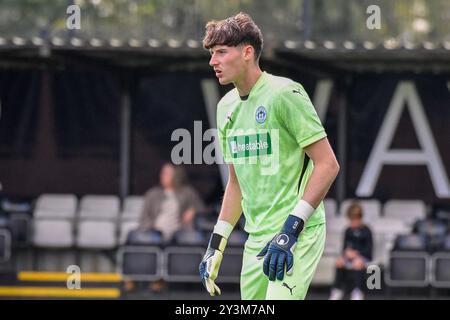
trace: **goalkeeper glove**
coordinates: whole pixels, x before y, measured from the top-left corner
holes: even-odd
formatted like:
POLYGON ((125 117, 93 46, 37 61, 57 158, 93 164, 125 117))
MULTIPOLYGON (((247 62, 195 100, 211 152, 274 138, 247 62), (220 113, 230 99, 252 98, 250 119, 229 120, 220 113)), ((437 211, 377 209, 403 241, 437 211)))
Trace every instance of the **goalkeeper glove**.
POLYGON ((224 220, 219 220, 215 227, 212 235, 211 236, 207 250, 199 266, 199 271, 201 280, 204 286, 211 296, 220 295, 221 290, 215 283, 223 256, 223 253, 227 243, 227 239, 233 228, 233 226, 224 220))
POLYGON ((263 249, 256 257, 261 260, 264 256, 263 268, 264 274, 269 277, 269 281, 274 281, 275 278, 281 281, 284 277, 285 267, 286 265, 286 274, 291 276, 293 269, 294 258, 293 254, 297 243, 298 237, 304 226, 304 220, 294 215, 289 215, 282 229, 263 249))

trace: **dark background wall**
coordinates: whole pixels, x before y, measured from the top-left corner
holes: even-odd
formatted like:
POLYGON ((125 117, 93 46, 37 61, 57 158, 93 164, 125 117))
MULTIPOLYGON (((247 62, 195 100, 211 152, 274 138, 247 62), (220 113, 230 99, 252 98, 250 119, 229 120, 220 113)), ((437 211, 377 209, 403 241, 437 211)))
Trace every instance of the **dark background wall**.
MULTIPOLYGON (((0 95, 1 107, 0 130, 0 178, 5 194, 31 199, 45 192, 85 194, 117 194, 119 189, 120 113, 120 84, 116 75, 108 71, 58 70, 59 71, 1 69, 0 74, 0 95)), ((210 128, 201 86, 202 79, 212 78, 211 72, 195 71, 176 71, 134 75, 131 93, 131 165, 130 194, 141 194, 158 182, 159 167, 166 161, 170 161, 171 150, 178 143, 171 140, 171 133, 178 128, 185 128, 193 134, 194 121, 202 121, 204 131, 210 128)), ((448 174, 450 166, 450 97, 447 77, 434 75, 360 74, 353 77, 346 89, 348 107, 347 136, 347 197, 354 197, 356 188, 397 84, 406 80, 414 81, 441 157, 448 174)), ((382 171, 373 197, 383 200, 390 198, 420 198, 428 202, 441 201, 435 194, 426 166, 386 166, 382 171)), ((214 165, 192 164, 185 166, 191 181, 207 202, 219 201, 223 190, 218 167, 214 165)), ((393 148, 419 148, 409 113, 404 110, 392 144, 393 148)), ((337 147, 339 104, 337 97, 340 93, 335 81, 324 122, 331 143, 335 151, 337 147)), ((290 77, 302 83, 312 99, 319 78, 269 66, 266 71, 290 77)), ((220 95, 224 94, 231 87, 220 87, 220 95)), ((335 185, 328 196, 335 196, 335 185)))

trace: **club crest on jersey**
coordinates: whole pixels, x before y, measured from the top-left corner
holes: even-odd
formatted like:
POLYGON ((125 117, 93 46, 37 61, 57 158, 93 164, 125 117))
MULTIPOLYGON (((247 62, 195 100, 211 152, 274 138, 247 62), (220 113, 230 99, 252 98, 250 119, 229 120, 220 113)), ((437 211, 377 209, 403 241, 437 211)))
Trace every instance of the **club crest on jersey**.
POLYGON ((264 106, 259 106, 256 110, 255 114, 255 118, 257 122, 257 123, 261 124, 265 122, 267 114, 266 110, 264 106))

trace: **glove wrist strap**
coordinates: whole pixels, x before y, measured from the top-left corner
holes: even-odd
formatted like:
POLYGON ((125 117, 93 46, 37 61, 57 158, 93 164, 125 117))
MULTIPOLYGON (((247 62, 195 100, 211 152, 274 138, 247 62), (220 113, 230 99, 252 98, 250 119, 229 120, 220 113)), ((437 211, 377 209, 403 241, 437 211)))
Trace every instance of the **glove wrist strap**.
POLYGON ((227 240, 231 233, 233 229, 233 225, 224 220, 218 220, 214 228, 213 233, 210 239, 209 246, 210 247, 216 250, 223 252, 226 246, 227 240))
POLYGON ((304 225, 304 221, 300 218, 294 215, 289 215, 284 224, 282 231, 283 232, 295 235, 297 238, 303 229, 304 225))
POLYGON ((305 222, 310 218, 315 211, 315 210, 309 203, 302 199, 297 203, 292 213, 292 215, 296 216, 300 218, 305 222))
POLYGON ((225 238, 226 240, 229 237, 234 227, 228 222, 224 220, 218 220, 214 228, 213 233, 215 233, 225 238))
POLYGON ((219 251, 223 252, 225 248, 227 243, 227 239, 216 233, 213 233, 211 236, 209 243, 209 247, 219 251))

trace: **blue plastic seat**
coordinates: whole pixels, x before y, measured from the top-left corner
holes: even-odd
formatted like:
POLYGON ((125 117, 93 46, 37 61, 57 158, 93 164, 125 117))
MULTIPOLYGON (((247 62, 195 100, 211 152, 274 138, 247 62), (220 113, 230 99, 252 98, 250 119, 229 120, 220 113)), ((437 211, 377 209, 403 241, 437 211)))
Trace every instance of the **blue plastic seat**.
POLYGON ((427 249, 427 240, 425 236, 424 235, 416 234, 410 234, 406 235, 401 235, 397 236, 396 241, 395 239, 394 251, 426 251, 427 249))
POLYGON ((161 246, 163 243, 163 237, 161 232, 156 230, 148 230, 144 231, 140 230, 136 229, 138 230, 131 230, 128 234, 127 238, 126 245, 149 246, 161 246))
POLYGON ((204 246, 207 242, 205 236, 202 232, 195 230, 179 230, 174 234, 173 241, 175 245, 184 246, 204 246))

